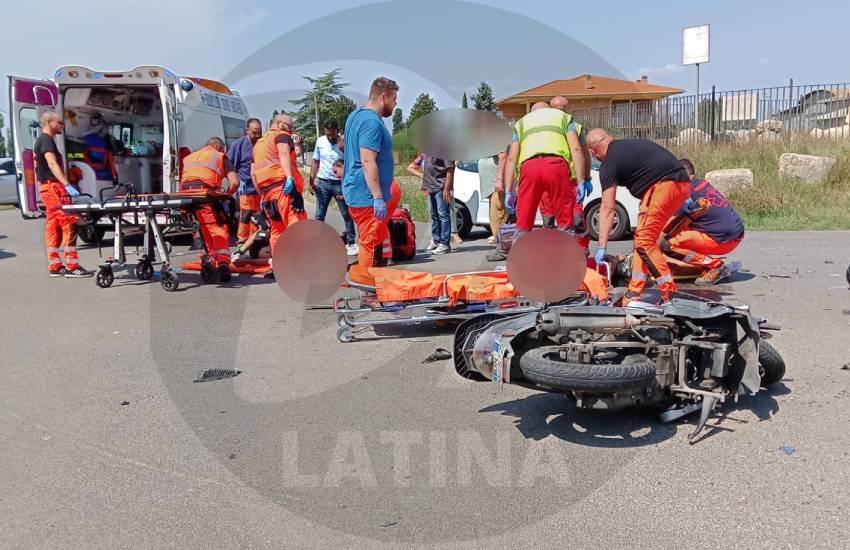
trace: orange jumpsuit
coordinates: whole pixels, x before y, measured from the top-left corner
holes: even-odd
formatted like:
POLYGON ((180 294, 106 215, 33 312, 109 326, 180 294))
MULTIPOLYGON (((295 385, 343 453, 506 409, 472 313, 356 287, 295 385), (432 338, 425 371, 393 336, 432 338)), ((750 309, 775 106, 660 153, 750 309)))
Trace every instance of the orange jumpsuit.
POLYGON ((649 274, 653 277, 664 299, 669 299, 669 294, 677 290, 672 274, 658 243, 661 234, 668 221, 681 207, 690 194, 690 182, 667 181, 658 181, 645 191, 640 204, 637 227, 634 234, 635 253, 632 260, 632 276, 628 290, 634 295, 639 295, 644 291, 649 274))
POLYGON ((250 238, 251 234, 257 231, 258 227, 252 220, 252 216, 259 212, 261 199, 257 193, 250 195, 240 195, 239 201, 240 214, 237 237, 237 243, 242 244, 250 238))
MULTIPOLYGON (((206 146, 186 156, 183 162, 183 170, 181 176, 181 191, 187 191, 203 189, 220 190, 222 180, 225 176, 225 155, 212 147, 206 146)), ((229 232, 227 224, 220 224, 217 220, 213 205, 208 204, 200 207, 194 211, 194 217, 199 225, 201 236, 207 249, 206 253, 202 253, 202 261, 205 254, 212 258, 216 265, 230 265, 229 232)))
POLYGON ((358 229, 359 240, 358 263, 350 268, 350 279, 359 282, 367 282, 371 279, 366 270, 370 267, 378 267, 386 264, 392 253, 391 246, 389 246, 389 234, 388 227, 390 218, 401 199, 401 188, 394 179, 391 185, 391 196, 387 204, 387 217, 383 220, 379 220, 375 217, 373 207, 349 207, 349 211, 358 229))
POLYGON ((57 180, 50 179, 40 183, 39 192, 43 203, 46 209, 45 242, 48 260, 48 268, 52 273, 62 269, 62 260, 59 253, 60 247, 64 249, 64 256, 66 269, 73 270, 79 267, 76 245, 76 224, 78 219, 76 215, 63 212, 60 206, 71 204, 71 199, 62 183, 57 180))
POLYGON ((294 196, 283 192, 286 176, 280 161, 277 145, 278 136, 291 136, 291 133, 281 130, 269 130, 266 136, 255 144, 253 156, 256 182, 256 186, 261 196, 261 206, 266 214, 270 228, 270 245, 273 255, 280 236, 290 225, 307 219, 303 202, 304 180, 297 168, 297 158, 294 145, 290 147, 290 162, 297 195, 294 196))

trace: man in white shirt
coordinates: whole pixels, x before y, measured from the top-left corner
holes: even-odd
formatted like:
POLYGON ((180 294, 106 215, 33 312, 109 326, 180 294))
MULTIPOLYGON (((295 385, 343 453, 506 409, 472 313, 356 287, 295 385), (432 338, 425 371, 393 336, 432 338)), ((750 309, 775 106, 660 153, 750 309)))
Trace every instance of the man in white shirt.
POLYGON ((309 182, 310 189, 317 199, 315 219, 324 221, 331 199, 335 199, 345 223, 346 230, 345 235, 347 253, 351 256, 357 255, 358 251, 355 238, 356 236, 354 223, 351 217, 342 192, 340 179, 334 174, 333 167, 334 163, 344 157, 340 145, 341 140, 336 122, 330 121, 324 124, 324 135, 318 138, 314 147, 313 158, 309 182))

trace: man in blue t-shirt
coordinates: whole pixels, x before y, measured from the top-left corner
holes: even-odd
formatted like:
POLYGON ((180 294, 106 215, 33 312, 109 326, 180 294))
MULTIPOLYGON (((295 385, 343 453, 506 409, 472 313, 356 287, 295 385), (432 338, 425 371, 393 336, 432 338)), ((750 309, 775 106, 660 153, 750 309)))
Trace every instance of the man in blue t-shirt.
POLYGON ((383 244, 388 235, 387 230, 389 218, 398 201, 392 199, 391 188, 394 172, 394 163, 392 149, 392 138, 382 119, 391 115, 397 103, 398 84, 389 79, 380 76, 372 83, 367 104, 351 113, 345 125, 344 173, 342 183, 342 191, 350 213, 356 224, 359 237, 358 269, 351 269, 352 280, 369 281, 365 269, 383 264, 383 244))
POLYGON ((691 192, 686 204, 675 214, 673 222, 668 226, 662 248, 666 256, 702 269, 703 273, 694 283, 701 286, 713 285, 729 277, 731 273, 719 256, 727 255, 739 246, 743 239, 745 231, 743 222, 727 198, 707 181, 695 177, 693 164, 687 159, 679 159, 691 179, 691 192))

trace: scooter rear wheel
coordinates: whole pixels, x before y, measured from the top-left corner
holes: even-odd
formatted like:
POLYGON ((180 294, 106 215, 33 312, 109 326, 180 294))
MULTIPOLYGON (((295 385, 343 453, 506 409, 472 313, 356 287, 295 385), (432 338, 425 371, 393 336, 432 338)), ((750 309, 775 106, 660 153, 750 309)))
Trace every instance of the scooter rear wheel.
POLYGON ((163 271, 161 274, 161 285, 163 289, 167 292, 172 292, 178 289, 179 285, 179 280, 176 275, 176 274, 169 270, 170 271, 163 271))
POLYGON ((113 271, 111 267, 102 267, 97 270, 96 274, 95 281, 98 287, 103 288, 108 288, 113 284, 114 280, 114 275, 113 271))

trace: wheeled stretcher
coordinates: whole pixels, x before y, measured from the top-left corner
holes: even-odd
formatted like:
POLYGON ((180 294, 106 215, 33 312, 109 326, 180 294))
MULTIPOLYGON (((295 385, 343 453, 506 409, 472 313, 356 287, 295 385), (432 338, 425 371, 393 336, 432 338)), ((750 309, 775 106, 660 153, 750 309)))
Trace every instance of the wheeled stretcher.
MULTIPOLYGON (((539 311, 547 305, 523 298, 509 281, 505 270, 472 272, 453 274, 434 274, 386 268, 368 268, 367 273, 374 280, 365 283, 354 281, 347 276, 344 286, 359 291, 357 297, 342 297, 335 300, 334 307, 338 322, 337 339, 341 342, 352 342, 357 332, 379 326, 396 326, 445 321, 461 321, 480 316, 504 317, 539 311)), ((608 301, 607 278, 588 267, 585 283, 576 295, 567 299, 571 303, 602 303, 608 301)))
POLYGON ((154 263, 158 254, 160 263, 161 285, 165 291, 175 291, 179 286, 179 280, 172 268, 169 255, 170 247, 163 237, 163 225, 179 231, 191 231, 197 236, 199 227, 190 214, 197 208, 230 199, 226 193, 204 192, 182 192, 178 194, 129 194, 125 196, 117 196, 104 200, 82 204, 62 205, 63 211, 79 215, 90 223, 95 223, 104 216, 108 216, 114 225, 113 254, 96 271, 95 282, 100 288, 107 288, 113 284, 116 270, 127 269, 136 279, 149 280, 154 277, 154 263), (128 265, 123 230, 125 226, 142 226, 144 231, 143 249, 135 265, 128 265), (164 217, 165 224, 159 221, 164 217))

